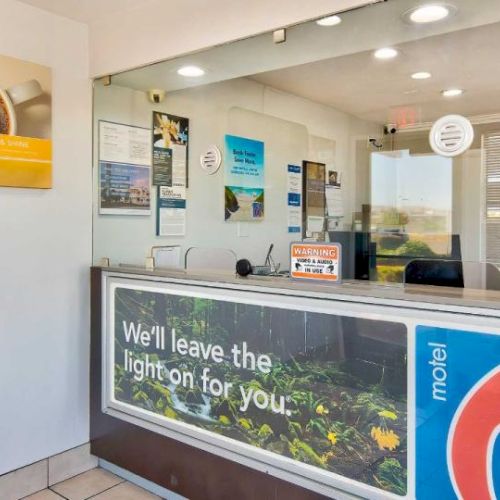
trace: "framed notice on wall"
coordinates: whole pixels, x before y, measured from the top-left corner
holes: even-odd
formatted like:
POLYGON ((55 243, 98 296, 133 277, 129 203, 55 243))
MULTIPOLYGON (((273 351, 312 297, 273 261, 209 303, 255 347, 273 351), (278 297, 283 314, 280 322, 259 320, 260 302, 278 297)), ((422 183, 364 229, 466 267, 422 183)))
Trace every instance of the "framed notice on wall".
POLYGON ((104 121, 99 121, 99 170, 98 174, 99 188, 99 213, 105 215, 151 215, 151 134, 149 129, 104 121))

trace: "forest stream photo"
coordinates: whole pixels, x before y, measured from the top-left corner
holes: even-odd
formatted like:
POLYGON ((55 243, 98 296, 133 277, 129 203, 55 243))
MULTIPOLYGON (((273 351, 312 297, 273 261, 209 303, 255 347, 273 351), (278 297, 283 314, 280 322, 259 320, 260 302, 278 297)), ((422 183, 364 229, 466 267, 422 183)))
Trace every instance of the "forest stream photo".
POLYGON ((318 468, 402 496, 407 493, 407 328, 400 323, 186 296, 172 293, 117 287, 114 292, 114 399, 164 418, 187 424, 318 468))

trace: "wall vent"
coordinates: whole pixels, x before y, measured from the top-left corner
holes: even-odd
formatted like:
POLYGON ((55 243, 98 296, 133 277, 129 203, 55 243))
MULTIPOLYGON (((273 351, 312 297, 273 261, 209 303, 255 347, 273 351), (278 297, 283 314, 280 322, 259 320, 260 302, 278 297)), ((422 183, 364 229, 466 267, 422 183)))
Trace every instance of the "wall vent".
POLYGON ((216 173, 219 168, 221 164, 221 153, 218 147, 214 145, 210 145, 207 149, 204 154, 200 155, 200 164, 203 170, 205 170, 208 174, 212 174, 216 173))
POLYGON ((471 122, 465 117, 458 115, 448 115, 441 118, 434 123, 429 136, 430 144, 434 152, 442 156, 451 157, 457 156, 469 149, 472 144, 474 137, 474 131, 471 122))

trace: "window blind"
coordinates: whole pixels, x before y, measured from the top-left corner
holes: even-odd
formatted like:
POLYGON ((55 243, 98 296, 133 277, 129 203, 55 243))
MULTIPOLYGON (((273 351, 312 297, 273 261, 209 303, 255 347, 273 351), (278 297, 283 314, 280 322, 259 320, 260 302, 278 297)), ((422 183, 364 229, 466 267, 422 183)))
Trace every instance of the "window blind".
POLYGON ((487 262, 500 263, 500 131, 489 133, 484 136, 485 174, 485 187, 486 191, 485 196, 486 203, 485 212, 486 220, 485 249, 486 253, 485 257, 487 262))

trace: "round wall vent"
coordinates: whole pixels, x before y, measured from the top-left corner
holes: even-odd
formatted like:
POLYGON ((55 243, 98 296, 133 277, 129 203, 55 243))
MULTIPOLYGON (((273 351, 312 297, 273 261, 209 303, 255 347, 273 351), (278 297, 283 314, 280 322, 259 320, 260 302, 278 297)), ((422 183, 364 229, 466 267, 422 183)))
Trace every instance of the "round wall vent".
POLYGON ((220 168, 222 158, 221 153, 218 147, 214 145, 210 145, 204 154, 200 155, 200 164, 203 170, 204 170, 209 174, 214 174, 220 168))
POLYGON ((470 121, 465 117, 458 115, 448 115, 441 118, 435 122, 431 130, 429 140, 432 148, 434 152, 442 156, 451 157, 457 156, 469 149, 472 144, 474 137, 474 130, 470 121))

